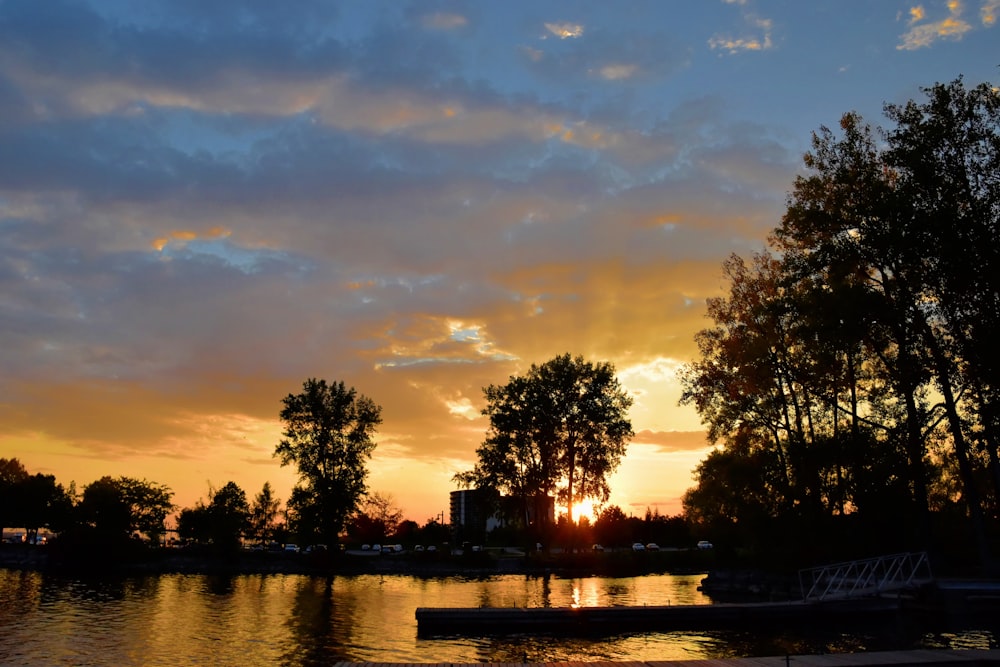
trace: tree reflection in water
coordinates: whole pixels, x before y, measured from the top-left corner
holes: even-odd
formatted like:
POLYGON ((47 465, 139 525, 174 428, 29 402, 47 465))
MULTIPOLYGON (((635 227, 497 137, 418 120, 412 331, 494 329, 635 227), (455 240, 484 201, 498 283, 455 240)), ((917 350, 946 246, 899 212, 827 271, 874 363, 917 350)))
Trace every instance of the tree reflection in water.
POLYGON ((638 661, 859 651, 923 647, 995 648, 998 622, 979 619, 952 628, 897 623, 877 628, 811 628, 806 631, 750 632, 653 632, 583 637, 547 635, 480 637, 453 636, 418 638, 415 616, 416 607, 534 606, 708 604, 712 601, 697 590, 701 575, 659 575, 619 579, 515 575, 423 578, 399 575, 312 577, 297 575, 254 575, 223 577, 180 575, 92 580, 0 569, 0 664, 85 663, 131 665, 320 665, 339 661, 420 663, 449 662, 593 661, 598 660, 638 661))

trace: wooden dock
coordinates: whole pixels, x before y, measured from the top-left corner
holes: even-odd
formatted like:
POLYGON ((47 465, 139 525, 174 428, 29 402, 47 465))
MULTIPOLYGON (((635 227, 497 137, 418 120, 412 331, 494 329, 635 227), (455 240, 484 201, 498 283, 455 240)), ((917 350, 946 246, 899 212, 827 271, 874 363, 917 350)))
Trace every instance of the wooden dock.
MULTIPOLYGON (((972 650, 927 649, 921 650, 811 655, 776 656, 740 658, 618 662, 599 661, 591 662, 527 663, 469 663, 465 665, 457 663, 422 663, 428 667, 889 667, 908 665, 927 667, 987 667, 1000 665, 1000 650, 972 650)), ((333 667, 414 667, 414 663, 369 663, 335 662, 333 667)))
POLYGON ((899 601, 894 599, 865 598, 818 602, 793 601, 738 604, 651 606, 493 608, 417 608, 415 612, 419 636, 457 634, 491 635, 515 632, 538 632, 604 634, 625 630, 636 631, 665 631, 681 629, 772 628, 782 629, 803 623, 867 623, 880 618, 892 618, 899 613, 899 601))

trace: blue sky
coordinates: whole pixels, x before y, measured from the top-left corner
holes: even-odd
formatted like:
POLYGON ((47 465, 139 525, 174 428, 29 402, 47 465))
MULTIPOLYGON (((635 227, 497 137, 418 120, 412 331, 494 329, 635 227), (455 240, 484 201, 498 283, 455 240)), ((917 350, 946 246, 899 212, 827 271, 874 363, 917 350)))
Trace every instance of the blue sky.
POLYGON ((564 352, 613 362, 634 398, 635 442, 613 483, 613 502, 640 514, 648 505, 673 514, 707 445, 696 415, 677 406, 676 369, 696 354, 692 336, 705 325, 704 302, 723 288, 720 265, 729 254, 757 251, 778 221, 813 131, 851 110, 880 125, 882 105, 920 97, 920 87, 964 77, 969 84, 998 80, 1000 0, 953 2, 700 0, 696 2, 264 2, 0 0, 0 319, 0 456, 17 456, 29 468, 84 485, 105 474, 145 477, 171 486, 183 506, 232 479, 253 494, 268 479, 285 498, 294 476, 272 458, 281 398, 311 376, 346 381, 385 408, 370 487, 390 494, 419 522, 445 508, 452 474, 470 466, 484 431, 481 388, 564 352))

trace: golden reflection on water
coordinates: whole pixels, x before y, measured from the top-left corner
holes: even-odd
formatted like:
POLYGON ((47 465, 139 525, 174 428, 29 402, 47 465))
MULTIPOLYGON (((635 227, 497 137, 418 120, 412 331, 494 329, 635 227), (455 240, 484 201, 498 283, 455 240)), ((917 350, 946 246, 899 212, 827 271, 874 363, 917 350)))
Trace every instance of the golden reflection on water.
MULTIPOLYGON (((478 637, 417 637, 416 607, 548 607, 618 605, 707 604, 711 601, 697 590, 700 575, 680 576, 663 575, 620 579, 509 575, 474 578, 423 578, 393 575, 314 577, 292 575, 203 576, 176 575, 90 580, 0 570, 0 664, 245 665, 319 665, 338 661, 415 662, 628 661, 690 659, 885 648, 885 639, 861 632, 804 636, 787 633, 691 632, 627 633, 587 637, 534 635, 478 637)), ((995 637, 988 627, 922 637, 923 644, 989 648, 995 637)))

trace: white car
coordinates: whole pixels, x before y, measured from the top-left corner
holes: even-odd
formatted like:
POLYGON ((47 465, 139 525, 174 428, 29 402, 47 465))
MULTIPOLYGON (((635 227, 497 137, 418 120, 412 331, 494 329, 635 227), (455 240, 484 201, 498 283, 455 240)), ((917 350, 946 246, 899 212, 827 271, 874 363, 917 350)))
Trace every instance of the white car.
POLYGON ((706 540, 702 540, 697 543, 697 548, 701 550, 707 550, 713 548, 713 544, 706 540))
POLYGON ((646 548, 645 545, 639 542, 637 542, 632 545, 632 550, 637 552, 640 551, 645 551, 646 548))

